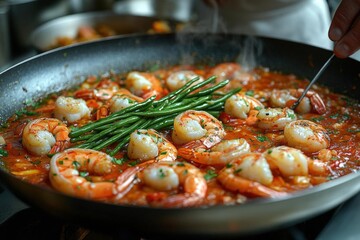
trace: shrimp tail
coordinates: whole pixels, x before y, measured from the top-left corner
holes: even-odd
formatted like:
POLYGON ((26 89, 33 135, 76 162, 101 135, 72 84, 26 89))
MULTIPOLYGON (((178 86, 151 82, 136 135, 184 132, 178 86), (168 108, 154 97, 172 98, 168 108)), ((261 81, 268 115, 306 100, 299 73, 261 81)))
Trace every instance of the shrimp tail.
POLYGON ((326 113, 326 106, 322 99, 321 98, 318 94, 313 94, 310 98, 310 102, 311 102, 314 109, 318 114, 322 114, 321 115, 326 113))
POLYGON ((256 125, 258 121, 257 114, 260 112, 257 110, 250 110, 249 114, 247 119, 245 120, 247 125, 252 126, 252 125, 256 125))
POLYGON ((97 110, 96 115, 96 120, 97 120, 107 117, 109 115, 109 111, 108 106, 102 106, 97 110))
POLYGON ((247 190, 246 188, 245 192, 256 196, 268 197, 275 198, 287 196, 288 194, 284 192, 280 192, 267 187, 259 183, 249 181, 250 185, 249 183, 247 190))
POLYGON ((116 183, 116 190, 115 188, 116 199, 120 199, 128 193, 131 189, 135 183, 136 177, 137 172, 139 171, 138 168, 129 168, 122 174, 117 178, 116 183))
POLYGON ((223 172, 219 174, 218 178, 222 184, 232 191, 236 191, 250 196, 257 197, 267 197, 274 198, 286 196, 289 195, 285 192, 280 192, 272 189, 261 184, 241 177, 233 178, 227 177, 225 172, 223 172))
POLYGON ((127 169, 117 178, 116 183, 115 193, 116 195, 116 199, 120 199, 124 196, 130 191, 134 184, 136 184, 137 174, 149 165, 149 164, 155 162, 150 160, 150 161, 145 162, 140 164, 135 167, 129 168, 127 169))
POLYGON ((182 148, 178 149, 178 155, 187 160, 189 160, 202 164, 208 164, 209 160, 210 157, 209 152, 199 152, 194 150, 194 149, 185 148, 182 148))
POLYGON ((185 159, 190 160, 195 158, 195 153, 194 149, 190 148, 179 148, 178 151, 178 155, 184 158, 185 159))
POLYGON ((70 146, 70 144, 69 140, 64 140, 66 141, 57 141, 53 146, 49 152, 50 155, 51 153, 51 155, 64 150, 68 147, 70 146))
POLYGON ((195 149, 202 148, 206 149, 210 149, 213 146, 220 142, 223 139, 219 136, 212 136, 212 137, 204 139, 205 140, 197 140, 191 141, 183 145, 182 144, 182 148, 195 149))

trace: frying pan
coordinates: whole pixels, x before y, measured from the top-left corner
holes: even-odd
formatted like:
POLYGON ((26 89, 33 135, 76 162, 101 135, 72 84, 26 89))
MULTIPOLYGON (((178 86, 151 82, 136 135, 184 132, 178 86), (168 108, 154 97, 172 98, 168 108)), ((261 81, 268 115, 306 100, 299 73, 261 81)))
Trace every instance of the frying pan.
MULTIPOLYGON (((31 43, 34 48, 40 52, 43 52, 50 49, 51 46, 54 45, 59 37, 64 37, 75 38, 80 27, 86 26, 95 28, 99 26, 104 25, 115 31, 116 35, 140 33, 146 33, 151 29, 154 22, 160 20, 159 18, 147 16, 138 16, 126 14, 118 14, 111 11, 98 11, 96 12, 88 12, 69 15, 57 18, 47 22, 37 27, 31 35, 31 43)), ((175 29, 176 24, 181 23, 178 21, 167 19, 166 20, 172 29, 175 29)))
MULTIPOLYGON (((117 205, 97 202, 71 197, 44 187, 29 184, 14 177, 2 169, 0 173, 0 178, 13 193, 27 203, 57 217, 92 227, 102 227, 114 229, 124 229, 144 234, 171 234, 179 236, 228 236, 250 234, 291 225, 320 214, 338 205, 356 194, 360 189, 360 173, 354 173, 280 199, 262 199, 252 200, 244 205, 199 207, 180 209, 168 209, 117 205)), ((4 121, 22 107, 25 100, 31 98, 39 98, 47 94, 64 89, 82 81, 86 75, 105 73, 109 71, 123 72, 136 69, 143 70, 154 64, 164 67, 184 63, 196 64, 203 63, 214 64, 226 61, 233 61, 242 58, 248 36, 234 35, 190 34, 150 35, 112 38, 54 50, 42 54, 14 66, 0 74, 1 104, 0 121, 4 121)), ((295 74, 301 77, 311 78, 331 54, 329 51, 297 43, 267 38, 258 37, 257 40, 262 46, 255 56, 257 66, 267 67, 272 70, 295 74)), ((340 60, 336 58, 324 74, 320 82, 335 91, 356 98, 360 95, 360 63, 351 59, 340 60)))

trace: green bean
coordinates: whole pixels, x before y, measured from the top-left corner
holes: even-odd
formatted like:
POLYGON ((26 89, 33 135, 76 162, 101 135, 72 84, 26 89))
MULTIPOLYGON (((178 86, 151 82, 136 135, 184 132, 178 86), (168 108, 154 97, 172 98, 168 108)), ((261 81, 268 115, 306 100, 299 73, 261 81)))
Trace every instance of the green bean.
POLYGON ((171 109, 180 107, 188 104, 194 102, 194 100, 198 99, 196 98, 187 98, 183 99, 181 102, 177 102, 170 105, 167 105, 165 109, 171 109))
POLYGON ((211 115, 215 117, 215 118, 219 118, 220 114, 220 111, 205 111, 207 112, 211 115))
POLYGON ((107 139, 100 144, 93 148, 95 150, 100 150, 114 143, 126 135, 135 130, 135 129, 146 121, 146 119, 143 119, 139 121, 131 127, 129 128, 125 131, 111 137, 107 139))
POLYGON ((182 92, 187 89, 190 85, 199 80, 199 77, 194 77, 193 79, 188 82, 183 86, 175 91, 174 91, 170 93, 166 96, 159 100, 154 102, 154 105, 156 105, 160 104, 165 101, 168 100, 169 100, 175 96, 179 95, 182 92))
POLYGON ((188 95, 188 97, 199 97, 211 94, 212 93, 219 89, 220 89, 227 85, 230 81, 229 80, 225 80, 217 84, 212 87, 206 89, 193 94, 188 95))
POLYGON ((207 96, 199 98, 197 101, 196 101, 190 104, 176 108, 167 110, 150 112, 141 112, 135 113, 133 114, 137 116, 148 117, 155 117, 168 115, 173 113, 182 112, 190 109, 194 107, 199 104, 201 104, 205 102, 210 99, 211 96, 207 96))
MULTIPOLYGON (((114 117, 114 118, 111 119, 114 121, 109 122, 111 121, 104 121, 104 123, 103 124, 92 129, 90 130, 100 131, 106 129, 110 128, 109 127, 109 126, 113 126, 114 122, 117 122, 122 120, 122 119, 134 117, 133 112, 131 113, 127 113, 123 115, 114 117)), ((105 119, 104 117, 103 119, 105 119)))
POLYGON ((115 154, 120 151, 120 149, 128 143, 130 139, 130 135, 128 136, 127 136, 121 141, 119 143, 109 154, 111 156, 117 155, 115 154))
POLYGON ((168 127, 173 126, 174 122, 174 118, 167 118, 169 119, 165 119, 164 121, 157 123, 153 125, 152 124, 152 128, 156 130, 160 130, 168 127))
POLYGON ((224 102, 229 98, 235 94, 241 91, 242 88, 240 87, 236 88, 231 90, 223 96, 217 99, 211 101, 214 103, 223 102, 224 102))
POLYGON ((70 135, 72 142, 83 142, 77 147, 90 148, 96 150, 100 150, 114 144, 118 144, 108 153, 113 157, 123 147, 129 142, 131 133, 137 129, 147 129, 152 128, 156 130, 171 128, 177 115, 187 110, 193 109, 206 111, 217 118, 224 107, 224 104, 227 99, 241 90, 241 88, 234 89, 225 94, 221 94, 214 92, 229 83, 229 79, 195 93, 194 91, 214 81, 216 77, 211 77, 206 80, 192 86, 199 78, 195 78, 188 82, 182 87, 163 98, 154 102, 155 96, 154 96, 141 103, 136 104, 121 110, 95 122, 83 126, 79 128, 72 128, 70 135))
POLYGON ((137 129, 142 129, 148 127, 149 123, 149 121, 139 121, 139 124, 135 126, 133 126, 125 138, 121 141, 120 142, 109 154, 110 156, 114 156, 130 139, 130 134, 137 129))
POLYGON ((112 114, 105 118, 95 121, 97 122, 90 123, 70 132, 69 136, 72 137, 76 137, 103 125, 107 124, 119 119, 114 117, 118 117, 122 118, 125 116, 120 117, 121 115, 145 108, 146 108, 155 100, 155 96, 152 96, 152 97, 143 102, 130 106, 112 114))
POLYGON ((87 140, 93 136, 95 134, 91 133, 89 134, 84 135, 77 137, 71 138, 70 141, 73 142, 77 142, 87 140))
POLYGON ((170 101, 170 104, 172 104, 184 98, 190 93, 214 81, 216 77, 214 75, 206 80, 188 88, 184 91, 176 96, 175 98, 170 101))
POLYGON ((114 124, 108 128, 104 130, 100 131, 102 132, 97 133, 87 141, 91 142, 94 141, 102 137, 107 135, 108 134, 121 127, 126 126, 140 120, 140 118, 135 116, 133 117, 131 117, 118 122, 114 124))

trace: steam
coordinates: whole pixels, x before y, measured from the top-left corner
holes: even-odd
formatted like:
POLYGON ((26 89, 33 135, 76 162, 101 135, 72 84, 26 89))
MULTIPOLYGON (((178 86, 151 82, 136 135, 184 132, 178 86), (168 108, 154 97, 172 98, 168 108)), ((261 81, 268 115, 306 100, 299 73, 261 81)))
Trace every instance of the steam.
POLYGON ((253 70, 256 66, 258 66, 257 62, 257 58, 261 55, 263 48, 262 44, 260 40, 254 36, 247 36, 242 44, 240 52, 236 60, 240 65, 242 65, 244 71, 249 71, 253 70))
POLYGON ((216 1, 214 0, 210 0, 210 2, 213 8, 213 12, 212 25, 212 33, 216 33, 218 31, 219 21, 219 7, 216 1))
MULTIPOLYGON (((235 32, 228 31, 226 25, 221 16, 220 6, 216 0, 206 0, 210 6, 199 6, 202 8, 199 12, 199 19, 195 25, 187 25, 182 31, 178 32, 176 36, 178 41, 184 50, 182 54, 181 63, 188 64, 192 64, 195 62, 193 53, 186 50, 194 48, 194 42, 198 39, 207 39, 205 43, 210 47, 215 43, 217 39, 223 37, 219 35, 213 35, 211 36, 207 33, 239 34, 235 32), (196 35, 189 35, 186 33, 196 33, 196 35)), ((257 65, 257 59, 261 54, 263 48, 261 41, 254 36, 247 35, 242 42, 233 42, 229 43, 232 47, 234 44, 234 49, 240 49, 238 55, 234 61, 239 63, 244 71, 252 71, 257 65)))

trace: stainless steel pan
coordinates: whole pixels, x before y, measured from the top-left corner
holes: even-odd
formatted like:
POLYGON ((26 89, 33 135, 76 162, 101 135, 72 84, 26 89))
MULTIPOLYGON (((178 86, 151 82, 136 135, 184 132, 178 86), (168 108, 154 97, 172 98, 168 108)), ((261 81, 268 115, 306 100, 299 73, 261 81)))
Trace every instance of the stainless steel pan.
MULTIPOLYGON (((67 196, 49 189, 29 184, 16 178, 5 171, 0 169, 0 177, 7 187, 25 202, 55 216, 89 226, 123 229, 145 234, 173 234, 179 236, 227 236, 247 234, 287 226, 312 217, 332 208, 353 196, 360 190, 360 173, 355 173, 294 194, 289 197, 281 199, 262 199, 251 201, 243 205, 233 206, 224 206, 178 209, 159 209, 144 207, 121 206, 85 200, 67 196)), ((243 43, 246 37, 234 35, 163 35, 121 37, 103 40, 47 52, 19 64, 0 74, 0 101, 2 105, 0 109, 0 120, 3 121, 12 115, 18 109, 22 107, 25 100, 31 98, 39 98, 51 92, 55 92, 80 82, 85 75, 102 73, 112 70, 120 72, 136 69, 141 70, 158 63, 161 67, 184 63, 203 63, 214 64, 224 61, 235 61, 244 50, 243 43)), ((332 52, 321 49, 291 42, 266 38, 257 38, 262 45, 262 50, 256 57, 257 65, 304 77, 311 78, 332 52)), ((334 90, 356 98, 360 95, 360 63, 350 59, 341 60, 336 59, 324 74, 320 82, 334 90)))
MULTIPOLYGON (((117 35, 121 35, 139 33, 146 33, 151 29, 154 22, 160 19, 156 17, 131 15, 126 13, 118 14, 111 11, 99 11, 95 12, 90 12, 74 14, 57 18, 47 22, 37 27, 31 35, 31 43, 34 48, 41 52, 51 49, 49 47, 56 43, 57 38, 64 37, 75 38, 80 27, 84 26, 93 27, 97 27, 101 25, 105 25, 115 31, 117 35)), ((176 25, 179 21, 168 19, 162 19, 167 21, 172 29, 175 29, 176 25)))

